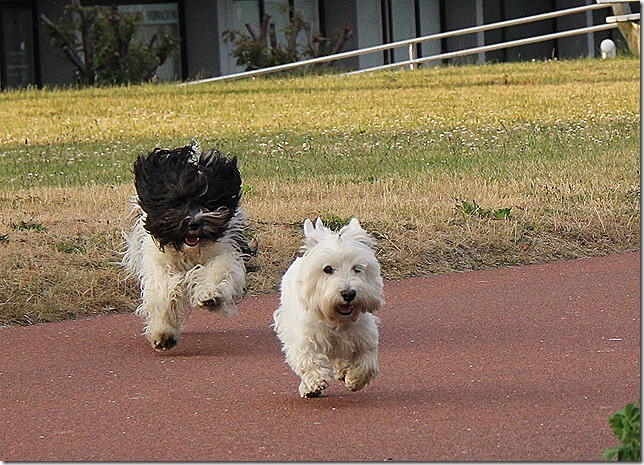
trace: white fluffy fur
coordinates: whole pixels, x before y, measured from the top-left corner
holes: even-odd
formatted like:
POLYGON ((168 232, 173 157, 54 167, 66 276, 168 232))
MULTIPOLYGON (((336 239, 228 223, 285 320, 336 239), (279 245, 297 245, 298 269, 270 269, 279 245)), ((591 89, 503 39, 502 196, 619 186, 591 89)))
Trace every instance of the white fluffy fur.
POLYGON ((380 275, 380 268, 372 249, 374 242, 355 217, 335 234, 318 218, 315 225, 308 219, 304 222, 304 236, 303 255, 295 260, 283 276, 281 287, 281 300, 279 308, 273 313, 274 329, 282 343, 287 363, 301 379, 299 390, 301 397, 315 397, 320 395, 333 379, 343 380, 347 388, 353 391, 360 390, 376 377, 379 371, 378 356, 378 318, 372 314, 384 305, 383 290, 383 281, 380 275), (347 304, 342 294, 348 292, 355 291, 355 300, 351 301, 352 311, 350 315, 339 314, 338 309, 346 311, 347 304))
POLYGON ((168 245, 161 251, 151 235, 144 228, 145 214, 137 205, 139 215, 130 234, 125 236, 127 244, 122 263, 130 272, 138 277, 141 287, 141 303, 136 310, 136 314, 146 319, 144 334, 153 347, 158 349, 162 339, 173 338, 178 343, 181 329, 183 312, 191 308, 200 307, 217 310, 227 316, 232 315, 245 292, 246 278, 245 267, 240 251, 232 235, 240 232, 246 219, 244 212, 239 208, 230 223, 229 234, 216 242, 199 243, 196 247, 183 246, 181 252, 168 245), (210 300, 214 305, 203 305, 210 300))

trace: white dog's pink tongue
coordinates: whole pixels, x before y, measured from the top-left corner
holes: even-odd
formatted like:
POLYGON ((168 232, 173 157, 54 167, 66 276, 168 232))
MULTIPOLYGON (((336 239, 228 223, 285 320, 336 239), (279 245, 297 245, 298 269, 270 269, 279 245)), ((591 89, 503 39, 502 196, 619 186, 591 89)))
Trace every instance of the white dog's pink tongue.
POLYGON ((199 241, 199 237, 195 236, 186 236, 185 241, 186 245, 190 246, 188 247, 193 247, 197 245, 199 241))

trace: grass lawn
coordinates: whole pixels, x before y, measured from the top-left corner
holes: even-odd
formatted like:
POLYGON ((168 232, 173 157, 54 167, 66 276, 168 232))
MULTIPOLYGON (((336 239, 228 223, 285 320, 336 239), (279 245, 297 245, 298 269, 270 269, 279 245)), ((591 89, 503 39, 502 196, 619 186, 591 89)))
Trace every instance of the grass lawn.
POLYGON ((185 86, 166 84, 110 88, 22 90, 0 93, 0 315, 0 324, 26 324, 114 312, 131 312, 137 305, 138 287, 117 265, 123 244, 122 232, 132 225, 128 197, 134 194, 131 167, 135 156, 159 146, 172 148, 196 139, 205 147, 238 156, 244 182, 243 204, 250 216, 260 246, 259 271, 249 275, 250 294, 277 292, 280 277, 299 250, 302 220, 320 215, 337 227, 353 215, 377 238, 377 255, 388 279, 601 255, 640 249, 640 88, 639 59, 623 58, 611 60, 555 61, 438 68, 344 76, 281 77, 185 86))

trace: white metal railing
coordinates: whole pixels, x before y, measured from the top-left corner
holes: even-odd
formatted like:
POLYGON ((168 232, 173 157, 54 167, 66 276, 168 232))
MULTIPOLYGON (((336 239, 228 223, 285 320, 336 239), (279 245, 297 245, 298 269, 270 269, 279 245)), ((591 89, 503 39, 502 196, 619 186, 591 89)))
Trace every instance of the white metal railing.
MULTIPOLYGON (((477 26, 384 44, 280 65, 186 82, 178 85, 190 85, 217 81, 239 79, 289 70, 310 65, 328 62, 401 47, 408 47, 409 60, 354 71, 346 74, 353 74, 400 67, 409 65, 412 69, 417 64, 431 61, 451 58, 550 40, 558 38, 600 31, 619 27, 616 23, 604 24, 512 41, 451 52, 420 58, 415 57, 415 45, 432 40, 436 40, 533 22, 609 7, 616 0, 597 0, 598 3, 580 6, 562 10, 477 26)), ((621 0, 625 2, 638 0, 621 0)))
POLYGON ((616 23, 593 26, 555 33, 538 36, 485 46, 481 46, 463 50, 443 53, 422 58, 414 58, 409 60, 368 68, 358 70, 347 73, 349 75, 394 68, 409 65, 414 65, 437 60, 448 59, 507 48, 535 43, 560 38, 587 33, 592 33, 609 29, 618 28, 616 23))
POLYGON ((640 13, 631 13, 633 14, 629 14, 614 16, 609 16, 605 19, 607 23, 623 22, 640 21, 640 13))

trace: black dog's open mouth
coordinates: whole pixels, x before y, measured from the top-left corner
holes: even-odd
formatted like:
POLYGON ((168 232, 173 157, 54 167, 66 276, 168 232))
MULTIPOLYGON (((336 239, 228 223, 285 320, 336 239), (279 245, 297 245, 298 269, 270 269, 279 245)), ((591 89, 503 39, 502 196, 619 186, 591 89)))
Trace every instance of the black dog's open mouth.
POLYGON ((350 316, 353 311, 353 305, 347 304, 341 304, 336 307, 336 312, 344 316, 350 316))
POLYGON ((187 235, 184 240, 184 243, 189 247, 194 247, 199 244, 200 238, 200 237, 196 235, 187 235))

